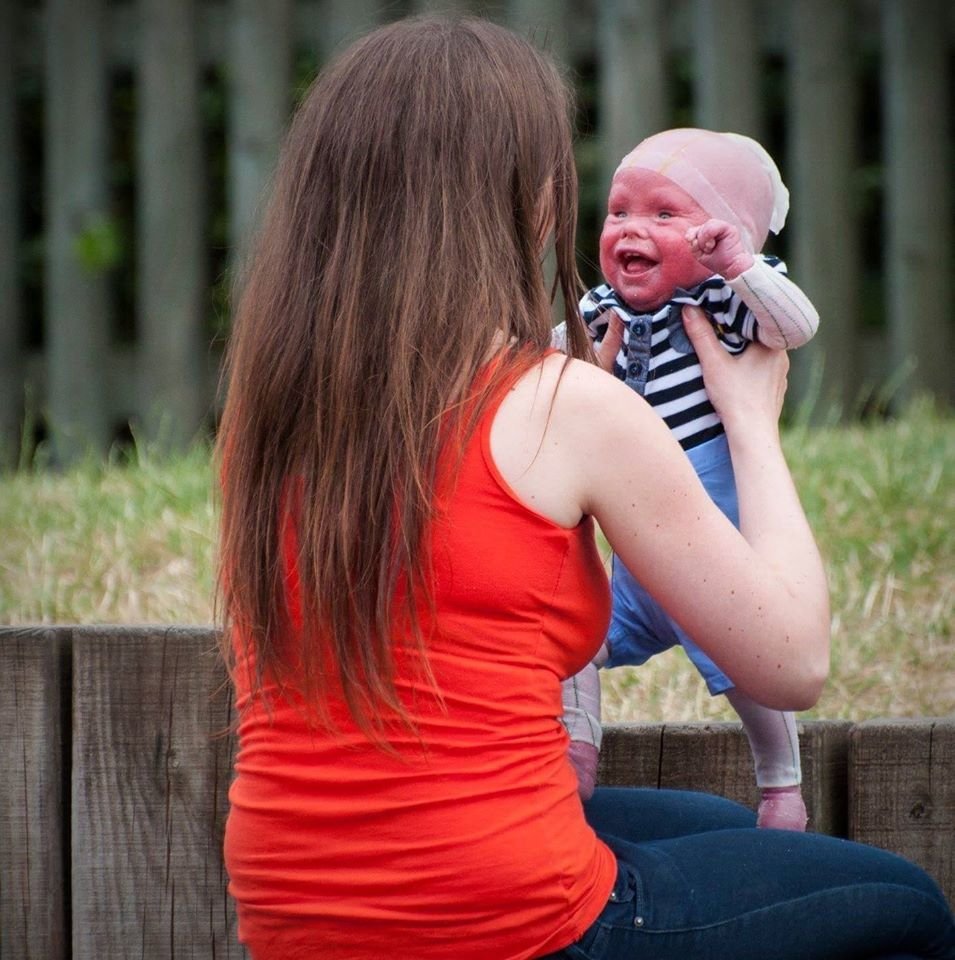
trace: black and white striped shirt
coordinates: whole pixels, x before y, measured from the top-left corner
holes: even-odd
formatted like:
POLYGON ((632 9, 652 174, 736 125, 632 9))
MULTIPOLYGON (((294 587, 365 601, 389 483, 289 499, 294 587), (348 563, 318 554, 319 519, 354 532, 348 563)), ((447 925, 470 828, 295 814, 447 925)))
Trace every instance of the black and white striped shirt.
MULTIPOLYGON (((682 308, 685 303, 702 306, 712 321, 719 340, 731 354, 741 353, 751 341, 758 340, 758 326, 753 312, 721 276, 714 276, 688 291, 678 290, 672 299, 652 314, 636 313, 623 302, 609 285, 603 284, 588 291, 580 301, 580 312, 595 343, 600 343, 608 327, 607 310, 615 310, 624 322, 623 344, 614 362, 613 373, 646 398, 664 420, 683 448, 688 449, 721 435, 725 430, 705 391, 699 360, 683 328, 682 308)), ((785 276, 785 264, 777 258, 761 255, 765 263, 785 276)))

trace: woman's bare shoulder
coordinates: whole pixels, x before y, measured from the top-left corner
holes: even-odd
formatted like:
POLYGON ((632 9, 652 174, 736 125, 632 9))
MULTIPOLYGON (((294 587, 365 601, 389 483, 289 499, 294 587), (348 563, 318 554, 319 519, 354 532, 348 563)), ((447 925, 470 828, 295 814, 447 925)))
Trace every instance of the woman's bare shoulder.
POLYGON ((655 435, 662 423, 644 399, 628 386, 597 366, 588 362, 560 357, 544 361, 556 370, 553 390, 555 423, 579 435, 580 442, 587 446, 595 444, 603 445, 644 435, 648 429, 655 435))

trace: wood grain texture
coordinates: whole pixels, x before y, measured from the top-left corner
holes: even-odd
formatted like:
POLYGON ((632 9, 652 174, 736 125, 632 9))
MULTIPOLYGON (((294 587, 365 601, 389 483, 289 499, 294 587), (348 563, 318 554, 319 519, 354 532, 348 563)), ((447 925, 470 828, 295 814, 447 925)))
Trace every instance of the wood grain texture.
POLYGON ((797 724, 799 737, 803 778, 803 795, 809 816, 808 830, 838 837, 846 837, 848 829, 847 817, 848 751, 849 734, 852 724, 847 721, 807 721, 797 724))
MULTIPOLYGON (((237 960, 245 955, 236 942, 234 909, 227 896, 221 848, 233 743, 224 733, 231 719, 231 704, 211 629, 113 628, 0 629, 0 671, 6 682, 0 705, 0 960, 96 960, 122 958, 237 960), (66 876, 68 855, 72 860, 72 881, 66 876), (72 716, 65 706, 72 691, 72 716)), ((808 721, 799 725, 805 794, 813 830, 869 842, 912 859, 932 874, 950 899, 955 899, 955 718, 862 722, 808 721)), ((739 724, 617 724, 606 728, 600 767, 601 784, 700 789, 755 805, 754 774, 748 745, 739 724)))
POLYGON ((109 209, 109 91, 105 41, 105 0, 49 0, 44 5, 45 20, 44 93, 44 215, 45 221, 44 314, 46 399, 42 406, 50 431, 55 460, 63 465, 81 458, 91 450, 105 455, 111 438, 108 386, 102 373, 109 345, 110 305, 107 270, 86 264, 76 250, 103 229, 109 209))
MULTIPOLYGON (((759 801, 751 752, 740 723, 638 724, 618 724, 605 727, 598 781, 603 786, 644 786, 694 790, 718 794, 755 809, 759 801)), ((851 725, 847 722, 811 721, 798 724, 803 773, 803 792, 810 818, 810 830, 845 837, 848 734, 851 725)))
POLYGON ((933 720, 873 720, 856 725, 851 731, 849 741, 849 834, 851 838, 896 852, 918 863, 938 881, 950 901, 955 902, 955 718, 933 720))
POLYGON ((198 32, 198 5, 191 0, 140 0, 141 36, 137 96, 137 182, 139 202, 136 221, 139 406, 137 412, 143 440, 162 449, 185 449, 195 438, 207 409, 205 355, 209 339, 205 331, 208 289, 204 227, 206 214, 198 32))
POLYGON ((231 754, 231 740, 222 734, 230 720, 231 705, 211 630, 94 628, 74 631, 73 796, 73 960, 141 958, 152 960, 229 960, 243 956, 234 935, 234 912, 228 896, 221 852, 231 754))
POLYGON ((5 960, 61 960, 66 957, 66 892, 68 885, 64 863, 64 816, 62 798, 62 679, 61 648, 68 642, 69 630, 1 628, 0 633, 0 674, 3 678, 3 694, 0 698, 0 959, 5 960))
POLYGON ((609 724, 604 726, 603 738, 598 771, 598 784, 602 786, 634 786, 655 788, 659 786, 660 756, 662 745, 663 726, 658 724, 609 724))

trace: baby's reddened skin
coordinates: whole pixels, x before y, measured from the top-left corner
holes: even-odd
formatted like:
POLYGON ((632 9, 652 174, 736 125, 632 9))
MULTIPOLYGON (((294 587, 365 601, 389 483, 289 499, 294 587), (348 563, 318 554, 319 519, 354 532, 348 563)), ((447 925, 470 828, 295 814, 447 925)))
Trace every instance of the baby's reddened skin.
MULTIPOLYGON (((696 129, 674 129, 646 138, 622 160, 612 179, 599 246, 600 264, 606 283, 585 296, 581 309, 597 346, 598 362, 649 401, 678 438, 709 494, 732 523, 741 525, 725 418, 712 391, 713 374, 704 378, 697 346, 706 331, 683 320, 689 310, 702 315, 728 352, 746 355, 766 344, 779 348, 797 346, 813 335, 819 319, 805 295, 783 274, 784 267, 759 253, 768 234, 782 228, 788 208, 788 193, 770 156, 749 137, 696 129)), ((759 825, 804 831, 808 819, 800 791, 799 745, 793 712, 773 710, 764 690, 751 697, 739 675, 740 664, 724 672, 675 613, 668 616, 618 552, 613 565, 614 611, 603 658, 608 665, 641 664, 654 654, 679 643, 704 676, 711 693, 725 695, 741 717, 752 747, 761 799, 759 825)), ((593 664, 564 685, 565 720, 572 742, 571 756, 584 799, 594 790, 599 746, 599 679, 593 664)), ((716 350, 710 365, 716 367, 724 350, 716 350)))

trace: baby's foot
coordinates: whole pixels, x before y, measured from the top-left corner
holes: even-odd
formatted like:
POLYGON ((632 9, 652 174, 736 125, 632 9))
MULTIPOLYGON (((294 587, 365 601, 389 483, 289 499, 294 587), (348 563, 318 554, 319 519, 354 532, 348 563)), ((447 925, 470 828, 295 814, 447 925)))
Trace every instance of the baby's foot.
POLYGON ((758 806, 757 827, 805 832, 808 817, 799 785, 786 787, 766 788, 761 789, 762 800, 758 806))

